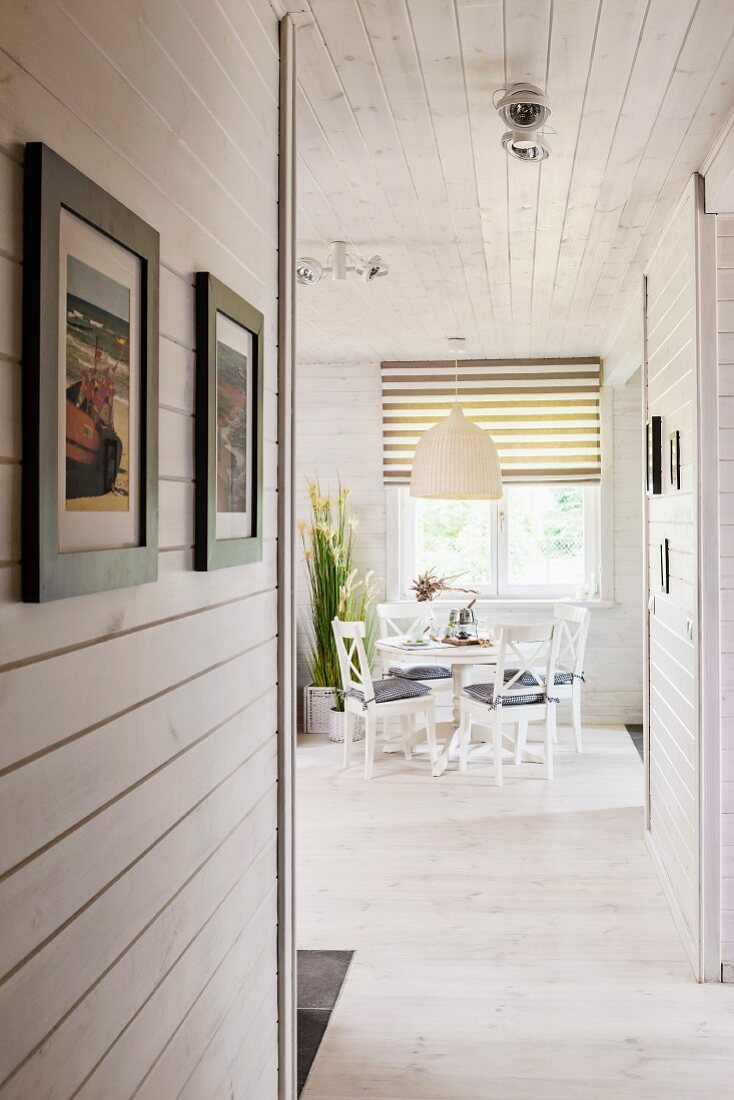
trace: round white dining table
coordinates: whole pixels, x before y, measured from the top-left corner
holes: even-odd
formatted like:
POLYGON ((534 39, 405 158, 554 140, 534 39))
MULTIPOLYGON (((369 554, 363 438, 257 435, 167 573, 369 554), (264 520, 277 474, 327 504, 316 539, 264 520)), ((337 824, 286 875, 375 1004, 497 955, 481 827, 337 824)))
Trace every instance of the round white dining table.
POLYGON ((388 672, 390 666, 397 663, 420 664, 440 664, 451 668, 453 678, 454 726, 458 727, 459 717, 459 697, 464 687, 469 681, 469 672, 473 666, 489 666, 488 680, 493 678, 498 658, 498 648, 493 644, 487 647, 476 644, 458 646, 437 642, 430 642, 425 646, 409 647, 402 644, 399 638, 385 638, 377 641, 375 648, 381 656, 384 674, 388 672))

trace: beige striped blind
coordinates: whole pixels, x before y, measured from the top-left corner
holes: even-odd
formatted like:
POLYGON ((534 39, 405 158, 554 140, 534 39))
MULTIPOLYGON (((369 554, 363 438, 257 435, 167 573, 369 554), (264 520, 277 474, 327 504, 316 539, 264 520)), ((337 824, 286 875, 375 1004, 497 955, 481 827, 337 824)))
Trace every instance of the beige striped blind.
POLYGON ((470 360, 459 362, 457 383, 454 362, 382 362, 383 460, 385 485, 409 484, 414 450, 422 434, 447 416, 457 396, 467 416, 491 433, 499 452, 504 480, 513 482, 600 480, 600 361, 596 359, 561 360, 470 360))

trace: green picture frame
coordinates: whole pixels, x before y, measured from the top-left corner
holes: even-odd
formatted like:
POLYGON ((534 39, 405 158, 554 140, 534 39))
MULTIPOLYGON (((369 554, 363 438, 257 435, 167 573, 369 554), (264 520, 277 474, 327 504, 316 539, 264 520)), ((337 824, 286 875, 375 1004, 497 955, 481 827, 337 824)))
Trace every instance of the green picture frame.
POLYGON ((202 571, 245 565, 262 560, 263 528, 263 469, 264 315, 209 272, 196 272, 196 300, 195 570, 202 571))
POLYGON ((158 577, 158 434, 159 232, 43 143, 33 142, 25 146, 22 379, 22 593, 24 601, 37 603, 151 582, 158 577), (83 246, 95 254, 113 256, 134 271, 134 294, 127 297, 127 320, 115 316, 104 294, 129 290, 104 272, 104 260, 96 267, 80 261, 74 253, 83 246), (69 263, 75 263, 90 300, 71 310, 69 263), (117 321, 129 327, 117 329, 119 347, 126 345, 124 390, 121 352, 111 353, 117 321), (87 465, 83 480, 71 485, 83 463, 73 456, 75 447, 87 465), (76 351, 83 359, 74 359, 72 325, 76 325, 76 351), (107 390, 100 396, 98 384, 105 377, 107 390), (71 369, 78 371, 74 386, 69 386, 71 369), (118 426, 125 405, 125 432, 118 426), (117 479, 124 472, 124 487, 117 479))

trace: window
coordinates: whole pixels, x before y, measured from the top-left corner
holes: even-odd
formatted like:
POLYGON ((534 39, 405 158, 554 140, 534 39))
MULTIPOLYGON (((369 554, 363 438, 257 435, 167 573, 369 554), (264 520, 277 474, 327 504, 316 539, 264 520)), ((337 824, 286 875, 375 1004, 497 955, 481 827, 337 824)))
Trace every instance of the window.
POLYGON ((591 595, 598 594, 599 486, 595 484, 558 484, 508 484, 504 498, 499 502, 413 500, 405 487, 391 491, 398 494, 400 578, 401 596, 408 595, 413 578, 430 567, 443 574, 463 574, 459 584, 477 588, 482 594, 505 596, 538 596, 575 595, 583 588, 591 595))

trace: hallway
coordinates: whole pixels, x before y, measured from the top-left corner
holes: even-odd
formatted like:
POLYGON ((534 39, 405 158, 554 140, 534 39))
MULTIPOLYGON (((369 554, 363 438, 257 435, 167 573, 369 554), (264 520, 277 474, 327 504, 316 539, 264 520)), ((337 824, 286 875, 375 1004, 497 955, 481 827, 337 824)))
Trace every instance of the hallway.
POLYGON ((623 728, 589 730, 583 756, 564 752, 570 731, 561 729, 556 781, 507 778, 504 788, 490 786, 490 767, 475 763, 464 777, 453 770, 438 781, 429 779, 424 760, 381 756, 373 783, 364 783, 360 767, 340 771, 340 749, 318 736, 301 736, 298 755, 298 947, 355 950, 354 959, 303 1096, 308 1100, 454 1100, 717 1100, 731 1097, 734 1074, 734 1008, 725 986, 696 986, 642 839, 643 770, 633 743, 623 728))

